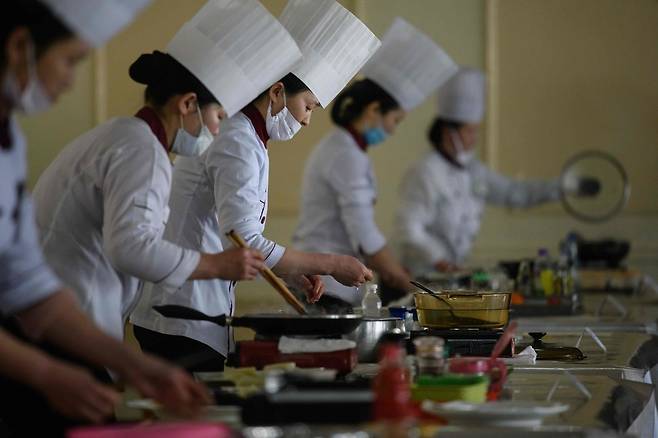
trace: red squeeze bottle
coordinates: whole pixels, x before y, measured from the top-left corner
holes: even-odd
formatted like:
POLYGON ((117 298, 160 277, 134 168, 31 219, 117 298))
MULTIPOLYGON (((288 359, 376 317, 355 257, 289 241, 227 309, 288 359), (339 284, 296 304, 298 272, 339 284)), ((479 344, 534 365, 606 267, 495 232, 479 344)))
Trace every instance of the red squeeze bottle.
POLYGON ((401 346, 393 343, 382 344, 380 351, 380 368, 378 373, 373 381, 374 403, 374 420, 388 420, 399 421, 408 419, 412 417, 411 404, 410 378, 408 369, 404 366, 403 359, 403 352, 401 346))

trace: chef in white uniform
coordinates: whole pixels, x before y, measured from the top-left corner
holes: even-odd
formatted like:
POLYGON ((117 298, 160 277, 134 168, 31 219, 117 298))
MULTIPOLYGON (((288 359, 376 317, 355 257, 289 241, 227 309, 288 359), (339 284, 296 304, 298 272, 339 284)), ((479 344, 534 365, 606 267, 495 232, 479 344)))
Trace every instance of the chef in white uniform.
MULTIPOLYGON (((401 18, 396 19, 384 37, 382 47, 366 65, 362 72, 365 78, 352 84, 337 99, 332 110, 332 121, 338 126, 317 145, 306 164, 303 183, 301 214, 293 239, 295 246, 301 250, 331 252, 358 257, 378 273, 383 281, 401 289, 409 288, 409 277, 392 253, 375 221, 374 207, 377 195, 376 180, 367 151, 393 134, 397 125, 407 113, 420 104, 457 70, 457 66, 435 42, 401 18)), ((361 298, 357 288, 344 286, 326 277, 327 293, 351 304, 358 304, 361 298)))
POLYGON ((45 262, 39 246, 30 197, 25 189, 26 173, 26 143, 14 115, 14 110, 28 116, 47 109, 74 83, 74 67, 95 46, 101 45, 130 21, 148 2, 142 1, 86 0, 23 0, 5 8, 0 19, 1 74, 0 107, 0 420, 2 432, 15 436, 59 436, 76 421, 98 422, 111 415, 120 397, 112 388, 100 383, 92 374, 92 370, 102 379, 102 366, 111 369, 122 379, 138 388, 144 396, 156 398, 176 410, 193 407, 199 398, 207 399, 201 387, 182 371, 135 351, 103 333, 81 312, 72 296, 45 262))
MULTIPOLYGON (((259 249, 265 256, 265 264, 287 281, 303 288, 312 302, 324 291, 316 274, 328 274, 349 285, 357 285, 371 278, 371 273, 354 258, 327 254, 304 253, 287 248, 263 236, 268 213, 269 140, 290 140, 302 126, 308 126, 313 108, 327 105, 379 46, 379 41, 358 19, 333 0, 290 0, 282 13, 279 26, 272 24, 268 32, 255 35, 254 47, 267 47, 266 52, 244 68, 254 75, 250 84, 241 85, 251 93, 250 97, 225 108, 231 118, 223 124, 221 133, 207 151, 198 158, 176 160, 170 204, 172 213, 166 231, 166 237, 183 245, 205 250, 231 247, 232 243, 225 235, 232 229, 243 237, 250 247, 259 249), (296 51, 297 45, 301 49, 302 59, 296 51)), ((192 307, 210 315, 233 314, 235 307, 235 282, 218 281, 188 281, 182 288, 174 290, 166 285, 156 285, 149 295, 144 295, 140 305, 131 317, 142 348, 160 353, 166 345, 166 340, 175 336, 192 338, 212 347, 220 356, 227 356, 233 340, 229 329, 222 329, 213 323, 164 318, 151 309, 152 305, 174 304, 192 307)), ((179 38, 190 38, 185 33, 179 38)))
MULTIPOLYGON (((461 267, 466 261, 479 230, 482 217, 486 203, 517 208, 528 208, 542 203, 559 200, 561 193, 560 184, 557 179, 548 181, 517 181, 490 170, 476 158, 474 150, 485 107, 485 76, 481 71, 471 68, 463 68, 438 91, 438 114, 429 131, 429 139, 433 147, 425 153, 409 168, 401 184, 399 208, 396 217, 395 234, 399 239, 398 245, 404 266, 415 275, 422 275, 434 271, 450 271, 461 267)), ((574 192, 579 192, 579 187, 573 187, 574 192)))
MULTIPOLYGON (((67 146, 41 176, 34 190, 37 220, 46 257, 56 272, 77 294, 82 306, 105 331, 118 339, 122 339, 124 323, 137 301, 140 281, 148 281, 175 289, 189 279, 223 278, 229 280, 254 279, 262 265, 262 256, 258 251, 241 249, 208 253, 169 242, 162 237, 169 213, 168 203, 172 169, 168 155, 169 151, 183 156, 200 154, 213 140, 211 129, 216 132, 222 111, 219 102, 232 102, 241 92, 232 60, 222 54, 227 48, 217 35, 227 31, 212 20, 196 36, 200 43, 189 46, 174 38, 164 53, 158 51, 142 55, 131 65, 129 73, 133 80, 146 86, 144 107, 133 117, 122 117, 111 120, 82 135, 67 146)), ((238 1, 210 0, 199 13, 213 11, 234 22, 233 33, 245 36, 239 29, 242 9, 232 7, 238 1)))

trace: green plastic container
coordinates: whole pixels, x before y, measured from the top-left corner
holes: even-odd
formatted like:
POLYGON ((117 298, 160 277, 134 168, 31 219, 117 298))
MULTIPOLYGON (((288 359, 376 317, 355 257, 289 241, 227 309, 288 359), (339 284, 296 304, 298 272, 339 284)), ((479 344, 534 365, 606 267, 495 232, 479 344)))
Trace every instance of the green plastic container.
POLYGON ((412 399, 415 401, 430 400, 438 402, 461 401, 476 403, 481 403, 486 401, 489 384, 489 380, 487 376, 477 375, 446 374, 441 376, 420 376, 412 387, 412 399))

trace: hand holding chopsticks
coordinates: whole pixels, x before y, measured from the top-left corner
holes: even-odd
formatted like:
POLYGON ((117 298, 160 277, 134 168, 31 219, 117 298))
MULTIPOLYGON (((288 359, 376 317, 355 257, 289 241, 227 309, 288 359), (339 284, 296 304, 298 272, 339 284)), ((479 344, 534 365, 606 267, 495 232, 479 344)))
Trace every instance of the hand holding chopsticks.
MULTIPOLYGON (((267 267, 265 267, 260 271, 261 274, 280 295, 300 314, 305 314, 307 313, 302 303, 295 297, 282 280, 267 267)), ((244 248, 249 248, 247 244, 242 237, 233 230, 232 230, 227 233, 227 235, 237 247, 244 248)))

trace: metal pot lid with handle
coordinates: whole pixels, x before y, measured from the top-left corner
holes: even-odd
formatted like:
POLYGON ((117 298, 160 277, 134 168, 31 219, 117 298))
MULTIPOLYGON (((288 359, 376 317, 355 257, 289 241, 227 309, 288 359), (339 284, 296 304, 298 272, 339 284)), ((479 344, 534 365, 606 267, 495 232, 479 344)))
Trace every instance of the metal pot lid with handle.
POLYGON ((578 153, 569 159, 564 165, 560 178, 561 198, 563 206, 568 213, 577 219, 588 222, 604 222, 617 215, 626 205, 630 196, 631 189, 629 180, 625 169, 615 157, 603 151, 591 150, 578 153))

